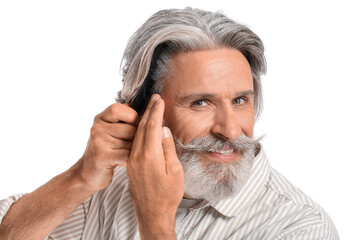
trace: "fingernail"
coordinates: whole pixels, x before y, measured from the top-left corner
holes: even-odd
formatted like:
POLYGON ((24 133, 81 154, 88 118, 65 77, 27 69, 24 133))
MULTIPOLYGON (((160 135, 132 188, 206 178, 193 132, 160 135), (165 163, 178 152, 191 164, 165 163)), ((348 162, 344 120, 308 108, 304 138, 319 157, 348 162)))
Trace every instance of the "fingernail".
POLYGON ((153 101, 155 101, 159 99, 159 95, 157 95, 153 94, 150 100, 153 101))
POLYGON ((172 137, 171 136, 171 133, 169 128, 167 127, 162 127, 163 129, 163 139, 168 138, 172 137))

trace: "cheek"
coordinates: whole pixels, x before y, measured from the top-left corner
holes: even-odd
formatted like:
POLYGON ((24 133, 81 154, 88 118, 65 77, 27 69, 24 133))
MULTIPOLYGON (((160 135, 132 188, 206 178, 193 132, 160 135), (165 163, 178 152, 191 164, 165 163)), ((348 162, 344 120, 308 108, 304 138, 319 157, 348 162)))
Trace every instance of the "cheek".
POLYGON ((211 117, 207 117, 200 114, 189 113, 188 111, 165 111, 164 118, 166 124, 170 129, 175 137, 177 137, 182 143, 187 144, 193 140, 193 139, 208 135, 209 135, 211 126, 211 117))
POLYGON ((248 110, 250 111, 245 111, 238 114, 238 119, 239 125, 246 136, 251 137, 253 137, 253 133, 255 121, 255 116, 254 111, 248 110))

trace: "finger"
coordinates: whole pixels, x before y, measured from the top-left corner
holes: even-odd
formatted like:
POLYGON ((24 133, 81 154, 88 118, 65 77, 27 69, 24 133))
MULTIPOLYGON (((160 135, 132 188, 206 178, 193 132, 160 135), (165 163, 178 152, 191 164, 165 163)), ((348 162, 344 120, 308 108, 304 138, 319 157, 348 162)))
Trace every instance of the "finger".
POLYGON ((105 145, 101 148, 114 149, 126 149, 131 150, 132 146, 132 141, 121 140, 113 137, 109 135, 107 135, 96 139, 102 139, 97 141, 102 143, 99 144, 103 144, 105 145))
POLYGON ((146 131, 145 142, 145 147, 153 148, 155 150, 156 150, 160 151, 156 153, 158 153, 162 154, 161 148, 162 142, 162 128, 164 111, 165 107, 164 102, 162 99, 158 99, 157 101, 152 108, 148 118, 146 131), (158 148, 154 148, 155 147, 153 146, 158 146, 158 148))
POLYGON ((165 161, 165 164, 167 172, 172 168, 175 166, 179 166, 179 168, 181 164, 177 156, 174 140, 172 136, 172 134, 169 128, 167 127, 163 127, 162 130, 162 144, 165 161))
POLYGON ((109 123, 123 122, 137 126, 140 119, 136 111, 133 109, 127 104, 125 104, 115 103, 110 106, 97 116, 98 117, 102 120, 109 123))
POLYGON ((143 121, 147 121, 150 115, 151 110, 156 104, 159 99, 161 99, 160 95, 158 94, 153 94, 151 97, 149 102, 146 108, 144 113, 141 118, 141 121, 139 122, 143 121))
POLYGON ((109 148, 116 150, 117 149, 124 149, 131 150, 132 148, 132 143, 133 145, 132 141, 126 141, 113 138, 110 140, 112 140, 111 143, 112 143, 112 147, 109 148))
POLYGON ((125 141, 133 141, 136 132, 136 128, 133 126, 128 124, 116 123, 107 123, 100 120, 101 121, 96 123, 92 126, 91 131, 91 137, 92 139, 97 138, 102 138, 112 143, 120 140, 125 141))
POLYGON ((133 149, 135 152, 139 152, 143 149, 145 148, 146 140, 146 132, 148 127, 155 124, 153 123, 155 122, 149 122, 150 112, 151 114, 153 106, 159 101, 160 97, 158 94, 154 94, 151 98, 149 103, 139 123, 136 133, 133 143, 133 149))
POLYGON ((123 123, 104 123, 105 125, 104 124, 105 133, 117 139, 119 139, 128 141, 132 141, 134 139, 136 132, 136 127, 132 125, 123 123))

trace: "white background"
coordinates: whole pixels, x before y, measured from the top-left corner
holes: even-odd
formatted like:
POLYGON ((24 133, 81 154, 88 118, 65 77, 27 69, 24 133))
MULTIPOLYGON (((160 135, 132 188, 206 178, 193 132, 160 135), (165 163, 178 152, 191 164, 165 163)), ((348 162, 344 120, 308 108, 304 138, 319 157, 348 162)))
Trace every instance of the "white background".
POLYGON ((358 149, 360 132, 359 123, 359 65, 360 43, 359 28, 360 16, 355 1, 215 1, 178 1, 174 3, 167 1, 129 1, 122 5, 119 1, 13 1, 0 2, 0 194, 0 199, 15 193, 30 192, 56 175, 67 169, 81 157, 85 148, 94 116, 113 102, 117 91, 121 89, 121 78, 118 72, 122 53, 130 36, 152 13, 165 8, 180 8, 191 6, 213 11, 222 10, 230 17, 246 24, 260 36, 265 44, 268 67, 267 75, 263 79, 265 103, 264 112, 255 129, 256 135, 266 134, 264 146, 272 166, 320 204, 329 214, 335 223, 342 239, 354 239, 358 234, 359 197, 360 167, 358 149))

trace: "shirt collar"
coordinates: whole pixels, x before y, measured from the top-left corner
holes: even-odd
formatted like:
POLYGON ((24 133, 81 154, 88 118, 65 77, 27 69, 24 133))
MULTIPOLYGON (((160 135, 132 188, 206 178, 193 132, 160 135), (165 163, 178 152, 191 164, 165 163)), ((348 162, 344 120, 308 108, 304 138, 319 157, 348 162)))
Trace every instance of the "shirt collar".
POLYGON ((262 146, 260 145, 260 149, 254 160, 250 176, 248 180, 245 185, 239 193, 234 196, 230 198, 224 199, 212 204, 206 201, 203 201, 193 208, 202 208, 210 205, 223 215, 228 217, 237 216, 243 210, 262 193, 261 189, 266 188, 266 184, 268 180, 270 172, 270 166, 262 146))

